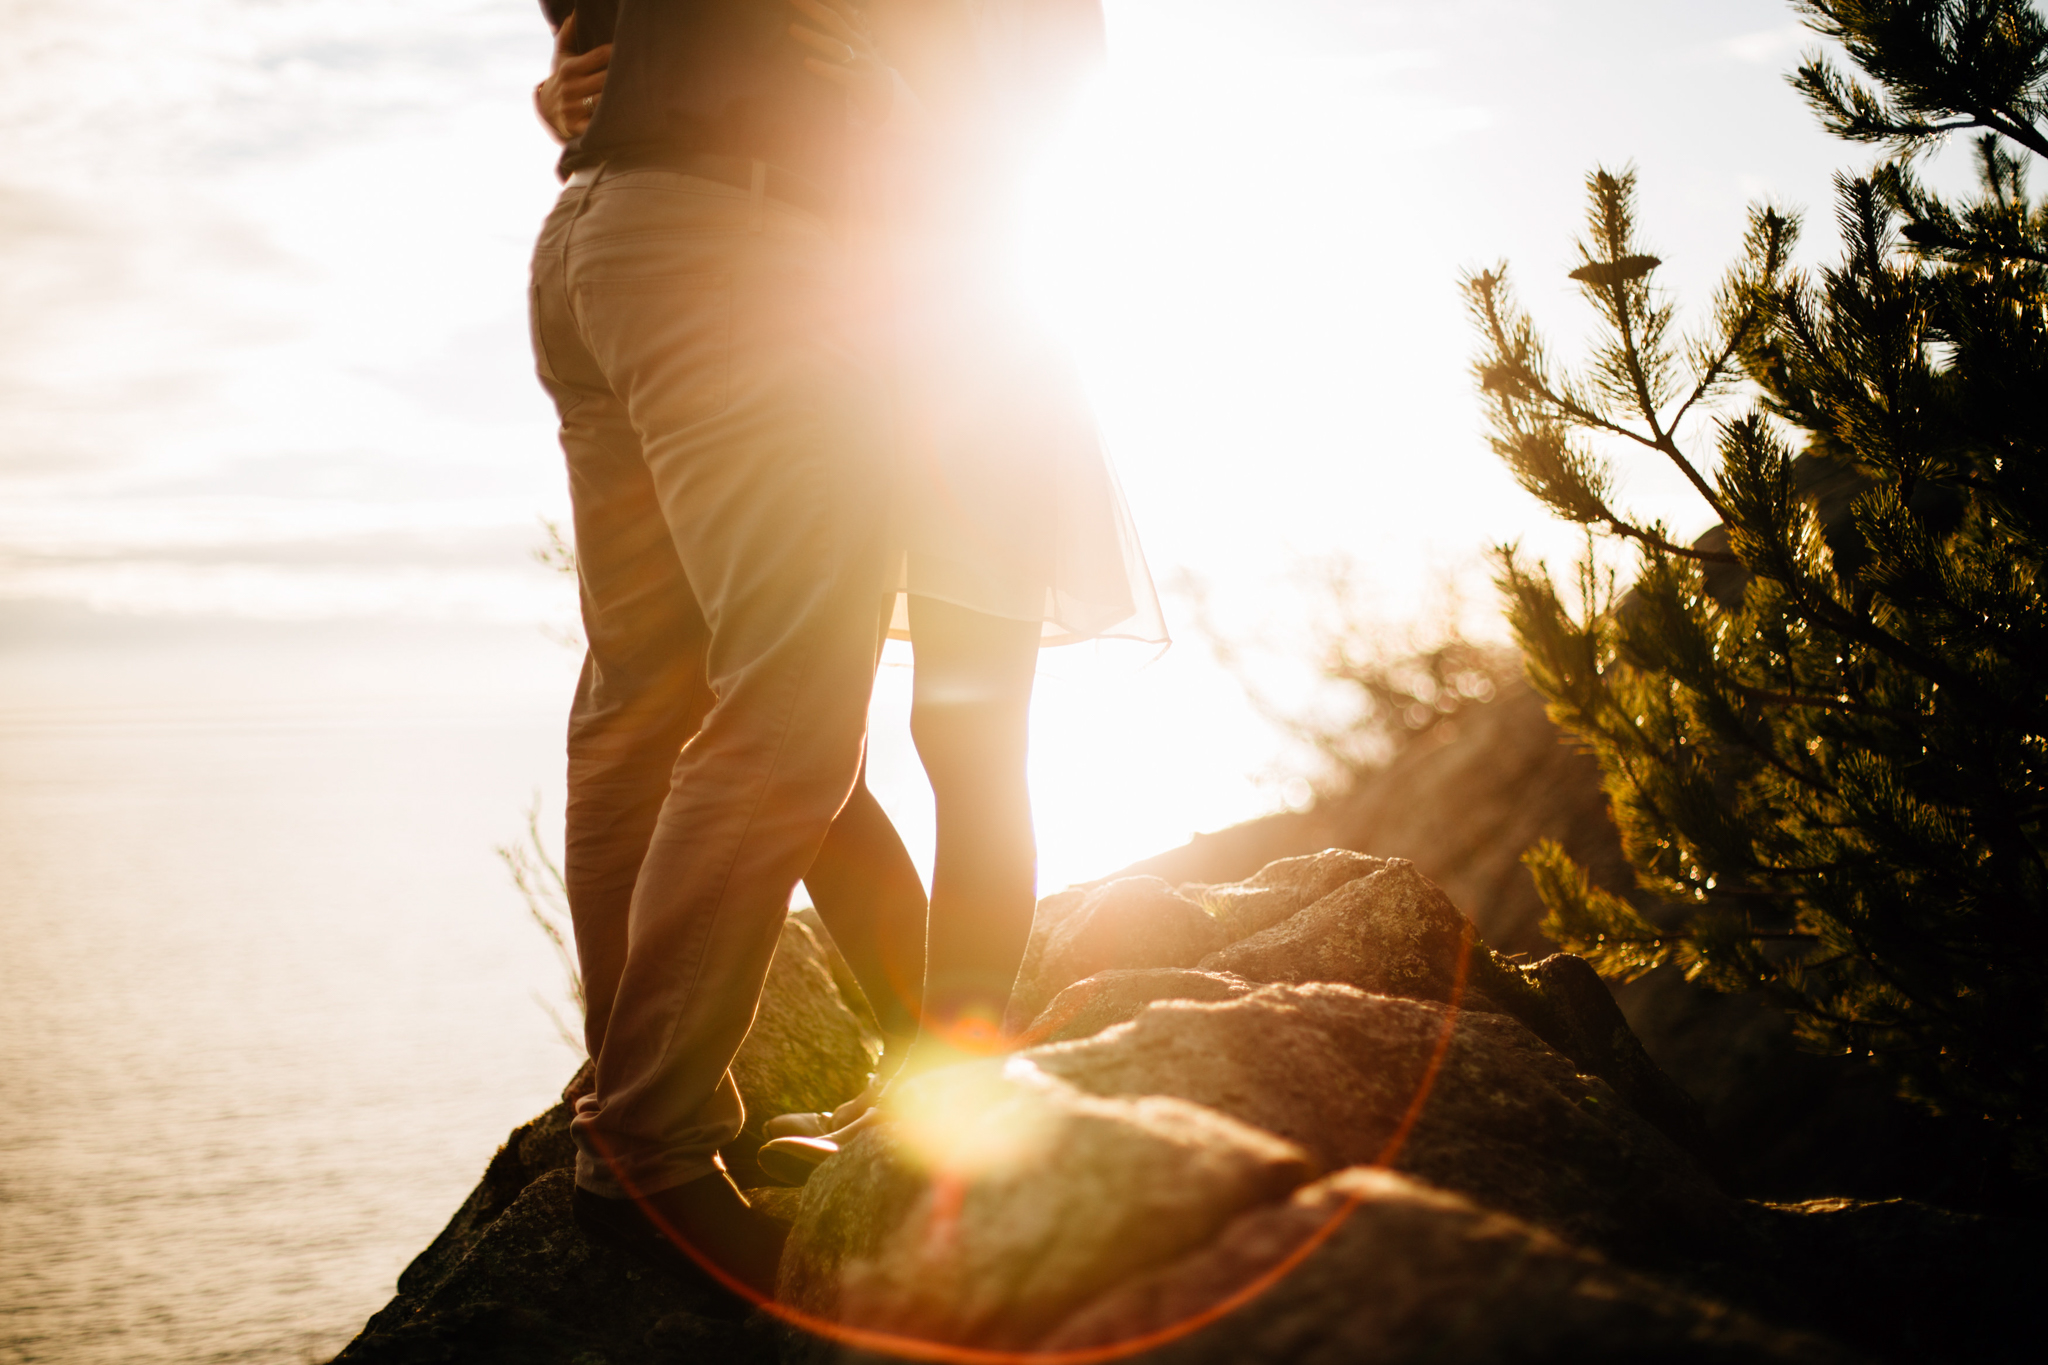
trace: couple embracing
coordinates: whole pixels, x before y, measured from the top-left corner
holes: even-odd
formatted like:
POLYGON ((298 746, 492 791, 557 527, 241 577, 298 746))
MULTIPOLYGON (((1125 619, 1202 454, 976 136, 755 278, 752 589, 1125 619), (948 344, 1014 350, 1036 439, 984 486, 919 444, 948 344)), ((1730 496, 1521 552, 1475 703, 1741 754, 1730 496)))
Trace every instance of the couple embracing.
POLYGON ((1003 1009, 1028 936, 1036 887, 1025 766, 1027 708, 1040 646, 1112 635, 1164 642, 1157 600, 1085 402, 1059 355, 1009 312, 995 280, 996 225, 1021 163, 1100 48, 1098 0, 542 0, 558 36, 555 66, 535 100, 563 145, 561 194, 533 258, 532 325, 539 376, 556 404, 570 481, 586 656, 569 722, 566 878, 585 990, 594 1087, 576 1101, 576 1217, 586 1231, 750 1295, 771 1295, 783 1230, 747 1204, 717 1157, 745 1118, 728 1066, 750 1027, 792 890, 802 879, 888 1036, 876 1087, 834 1116, 784 1116, 770 1123, 763 1169, 796 1182, 872 1112, 887 1077, 1000 1046, 1003 1009), (907 852, 863 781, 868 702, 882 638, 908 634, 915 657, 912 733, 935 792, 938 838, 929 904, 907 852))

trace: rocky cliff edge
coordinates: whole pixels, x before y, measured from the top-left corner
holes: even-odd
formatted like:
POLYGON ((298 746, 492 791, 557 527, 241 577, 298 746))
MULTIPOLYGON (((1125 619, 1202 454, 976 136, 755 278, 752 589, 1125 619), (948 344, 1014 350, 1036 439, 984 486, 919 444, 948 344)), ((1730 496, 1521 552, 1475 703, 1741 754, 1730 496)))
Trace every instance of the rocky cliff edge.
MULTIPOLYGON (((1041 901, 1012 1013, 1027 1045, 1007 1056, 938 1071, 900 1088, 895 1122, 863 1133, 800 1190, 760 1190, 761 1204, 793 1224, 775 1308, 738 1325, 709 1316, 690 1290, 582 1238, 571 1222, 566 1103, 514 1131, 447 1228, 400 1277, 398 1294, 338 1359, 377 1365, 661 1365, 921 1359, 996 1364, 1335 1362, 2038 1360, 2032 1304, 2048 1266, 2036 1225, 1895 1200, 1743 1201, 1725 1190, 1713 1140, 1689 1097, 1654 1064, 1585 962, 1561 953, 1527 965, 1495 954, 1443 892, 1406 862, 1334 850, 1272 863, 1245 881, 1206 885, 1134 876, 1041 901)), ((786 925, 759 1019, 734 1067, 751 1119, 726 1161, 747 1184, 760 1121, 781 1111, 830 1107, 862 1086, 875 1048, 822 926, 800 911, 786 925)))

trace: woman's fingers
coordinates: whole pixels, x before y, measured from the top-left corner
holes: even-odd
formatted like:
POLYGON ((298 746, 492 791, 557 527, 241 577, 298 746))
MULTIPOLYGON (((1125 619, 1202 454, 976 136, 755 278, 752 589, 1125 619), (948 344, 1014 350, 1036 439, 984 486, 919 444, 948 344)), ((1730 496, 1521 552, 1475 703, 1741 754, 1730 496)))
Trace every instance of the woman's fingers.
POLYGON ((603 89, 612 47, 606 43, 583 53, 574 53, 576 16, 572 14, 556 32, 550 74, 535 88, 535 105, 541 117, 558 138, 565 140, 581 135, 589 125, 595 105, 603 89))
POLYGON ((559 65, 558 72, 567 77, 577 77, 606 70, 613 47, 609 44, 605 44, 579 55, 568 58, 559 65))
POLYGON ((595 100, 602 95, 604 82, 601 76, 580 82, 569 82, 561 85, 559 99, 564 108, 580 107, 586 99, 595 100))

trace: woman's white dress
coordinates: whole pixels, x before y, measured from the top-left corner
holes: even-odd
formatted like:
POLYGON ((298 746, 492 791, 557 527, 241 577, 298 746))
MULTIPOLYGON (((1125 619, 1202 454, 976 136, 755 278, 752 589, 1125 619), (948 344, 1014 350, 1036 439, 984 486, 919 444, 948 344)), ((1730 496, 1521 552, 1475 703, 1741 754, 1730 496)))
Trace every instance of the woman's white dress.
POLYGON ((1046 646, 1111 636, 1164 645, 1168 638, 1154 585, 1080 381, 1064 348, 1016 306, 1002 283, 1000 229, 1022 171, 1061 112, 1062 97, 1101 39, 1095 0, 955 0, 969 11, 980 67, 968 98, 934 109, 931 101, 912 101, 913 118, 893 116, 872 193, 879 203, 895 370, 895 418, 900 458, 899 532, 903 555, 894 634, 907 624, 903 594, 930 597, 1000 617, 1040 621, 1046 646))

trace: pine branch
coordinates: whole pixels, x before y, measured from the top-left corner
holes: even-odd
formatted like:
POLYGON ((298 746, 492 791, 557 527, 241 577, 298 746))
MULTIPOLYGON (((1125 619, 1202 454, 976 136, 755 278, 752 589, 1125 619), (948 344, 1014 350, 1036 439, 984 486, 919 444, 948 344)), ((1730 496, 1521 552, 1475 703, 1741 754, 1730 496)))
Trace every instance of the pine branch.
POLYGON ((1666 340, 1671 311, 1646 281, 1657 262, 1633 241, 1632 176, 1596 175, 1578 279, 1605 326, 1581 370, 1553 368, 1495 277, 1474 293, 1475 317, 1493 349, 1481 371, 1502 456, 1559 514, 1643 555, 1629 607, 1590 593, 1583 620, 1563 606, 1547 569, 1525 574, 1507 551, 1501 578, 1529 676, 1555 720, 1594 752, 1637 885, 1675 902, 1655 923, 1593 886, 1555 849, 1531 855, 1550 931, 1612 973, 1670 963, 1719 991, 1760 990, 1798 1016, 1804 1036, 1885 1060, 1912 1099, 2002 1127, 2048 1172, 2048 1025, 2038 1003, 2048 960, 2048 698, 2039 682, 2048 672, 2048 494, 2038 398, 2048 371, 2048 210, 2026 193, 2028 157, 2048 157, 2048 20, 2035 0, 1801 0, 1816 30, 1843 42, 1863 81, 1810 57, 1794 81, 1837 134, 1893 146, 1900 159, 1838 185, 1842 261, 1806 282, 1783 269, 1793 225, 1757 209, 1746 254, 1717 297, 1712 328, 1679 351, 1666 340), (1670 545, 1662 524, 1632 525, 1618 514, 1603 446, 1616 435, 1671 457, 1721 517, 1732 558, 1749 573, 1734 606, 1728 583, 1696 566, 1717 556, 1670 545), (1981 189, 1954 206, 1920 187, 1904 158, 1974 127, 1981 189), (1762 387, 1763 410, 1720 424, 1719 465, 1694 465, 1675 433, 1739 372, 1762 387), (1807 479, 1788 436, 1812 459, 1856 475, 1807 479))
POLYGON ((1704 550, 1671 542, 1660 535, 1615 519, 1609 519, 1607 525, 1617 534, 1635 541, 1656 552, 1700 563, 1739 565, 1741 560, 1731 552, 1704 550))
POLYGON ((1774 748, 1752 732, 1748 726, 1738 726, 1737 733, 1744 746, 1775 771, 1804 787, 1831 798, 1837 794, 1836 786, 1818 775, 1806 773, 1790 765, 1774 748))
POLYGON ((1693 407, 1711 391, 1748 340, 1759 319, 1758 313, 1753 310, 1742 319, 1740 326, 1729 334, 1724 345, 1705 369, 1690 395, 1684 400, 1671 419, 1672 429, 1678 428, 1693 407))
POLYGON ((1814 32, 1842 43, 1859 68, 1888 88, 1889 100, 1841 76, 1822 56, 1808 56, 1791 80, 1831 131, 1851 141, 1890 144, 1908 156, 1937 143, 1949 133, 1975 127, 1989 129, 2047 158, 2048 139, 2035 124, 2048 110, 2048 25, 2027 0, 1925 0, 1885 3, 1868 0, 1794 0, 1814 32))
POLYGON ((1738 683, 1734 685, 1743 695, 1752 699, 1789 706, 1809 707, 1847 714, 1873 715, 1916 726, 1927 718, 1908 712, 1854 701, 1846 697, 1831 698, 1820 695, 1758 688, 1738 683))

